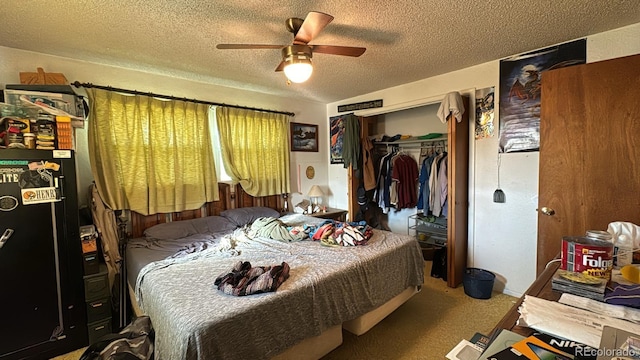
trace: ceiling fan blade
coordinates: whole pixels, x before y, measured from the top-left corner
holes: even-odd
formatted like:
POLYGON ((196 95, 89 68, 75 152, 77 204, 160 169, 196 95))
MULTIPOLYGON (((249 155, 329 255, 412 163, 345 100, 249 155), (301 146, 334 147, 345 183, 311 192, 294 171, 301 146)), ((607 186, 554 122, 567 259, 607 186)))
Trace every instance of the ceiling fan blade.
POLYGON ((347 56, 358 57, 363 54, 366 50, 366 48, 360 47, 336 46, 330 45, 310 45, 313 52, 328 54, 335 55, 340 55, 347 56))
POLYGON ((295 35, 294 40, 294 44, 307 44, 317 36, 322 29, 334 19, 334 17, 325 13, 317 12, 311 11, 313 12, 309 12, 297 33, 295 35))
POLYGON ((218 49, 280 49, 288 45, 274 45, 252 44, 217 44, 216 47, 218 49))
POLYGON ((277 72, 283 71, 285 65, 285 61, 281 61, 280 63, 275 70, 277 72))

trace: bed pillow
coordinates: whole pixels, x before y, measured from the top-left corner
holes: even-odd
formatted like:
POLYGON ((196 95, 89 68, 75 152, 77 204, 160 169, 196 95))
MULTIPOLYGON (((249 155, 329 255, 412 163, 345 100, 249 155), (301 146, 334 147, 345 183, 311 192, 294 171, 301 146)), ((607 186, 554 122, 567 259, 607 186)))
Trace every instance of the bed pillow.
POLYGON ((214 233, 229 232, 237 228, 237 225, 226 217, 218 216, 206 216, 208 217, 198 218, 190 220, 195 228, 196 231, 201 234, 206 233, 214 233))
POLYGON ((145 230, 144 233, 145 237, 161 240, 177 239, 196 234, 197 231, 193 224, 190 220, 185 221, 177 221, 165 223, 158 224, 151 227, 145 230))
POLYGON ((251 223, 258 218, 263 217, 271 217, 276 218, 280 217, 280 213, 276 210, 270 208, 264 207, 247 207, 245 208, 231 209, 223 211, 220 215, 228 219, 234 223, 238 226, 243 226, 251 223))

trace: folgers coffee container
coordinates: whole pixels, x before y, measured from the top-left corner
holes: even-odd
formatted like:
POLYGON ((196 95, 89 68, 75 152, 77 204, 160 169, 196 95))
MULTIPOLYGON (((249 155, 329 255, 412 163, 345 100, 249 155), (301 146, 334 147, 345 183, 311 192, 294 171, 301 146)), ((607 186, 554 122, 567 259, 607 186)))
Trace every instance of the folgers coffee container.
POLYGON ((587 231, 587 236, 581 237, 563 237, 562 243, 561 260, 561 268, 568 271, 577 272, 608 279, 610 278, 613 264, 613 244, 610 233, 602 231, 587 231))

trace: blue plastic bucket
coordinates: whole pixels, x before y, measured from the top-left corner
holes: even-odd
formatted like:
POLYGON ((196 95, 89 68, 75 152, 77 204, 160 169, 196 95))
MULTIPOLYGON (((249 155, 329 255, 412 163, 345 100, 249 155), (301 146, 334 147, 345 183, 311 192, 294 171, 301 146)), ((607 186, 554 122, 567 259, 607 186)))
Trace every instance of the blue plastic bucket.
POLYGON ((463 277, 463 285, 465 294, 471 297, 479 299, 489 299, 491 296, 495 278, 495 275, 491 272, 486 270, 475 268, 467 268, 463 277))

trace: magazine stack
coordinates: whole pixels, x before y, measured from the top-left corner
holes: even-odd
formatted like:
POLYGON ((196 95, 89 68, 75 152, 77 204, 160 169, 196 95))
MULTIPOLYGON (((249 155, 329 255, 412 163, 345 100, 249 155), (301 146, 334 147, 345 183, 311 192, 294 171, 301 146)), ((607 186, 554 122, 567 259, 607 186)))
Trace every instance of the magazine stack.
POLYGON ((555 290, 588 298, 599 301, 604 301, 604 297, 608 279, 593 276, 582 273, 558 269, 552 279, 552 289, 555 290))

